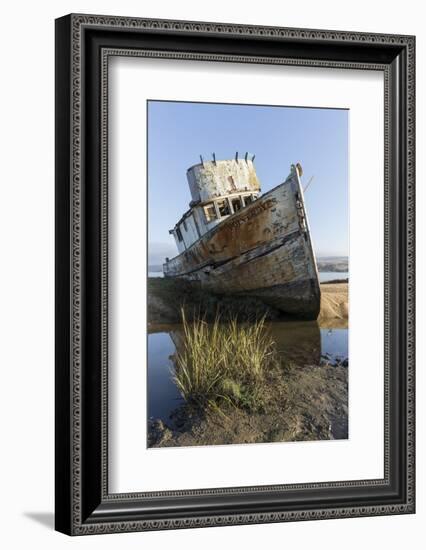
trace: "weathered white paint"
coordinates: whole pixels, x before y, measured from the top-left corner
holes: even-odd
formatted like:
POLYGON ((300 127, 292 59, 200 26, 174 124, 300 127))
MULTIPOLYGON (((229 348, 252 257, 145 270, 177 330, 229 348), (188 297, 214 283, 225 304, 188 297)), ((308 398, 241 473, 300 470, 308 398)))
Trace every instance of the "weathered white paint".
POLYGON ((185 213, 170 232, 174 236, 179 254, 187 249, 202 236, 234 213, 233 200, 241 201, 242 208, 257 198, 260 188, 253 161, 243 159, 208 161, 190 167, 187 172, 187 177, 191 193, 190 209, 185 213), (220 202, 225 200, 229 213, 225 214, 220 211, 220 202), (215 216, 210 220, 206 212, 210 208, 215 216))
POLYGON ((247 191, 260 192, 260 183, 257 177, 253 161, 248 159, 231 160, 203 161, 203 163, 197 164, 188 169, 187 175, 193 203, 206 202, 215 198, 229 195, 235 193, 247 191))
MULTIPOLYGON (((304 204, 303 192, 300 182, 301 166, 293 166, 285 182, 260 197, 257 201, 226 217, 183 252, 163 266, 165 276, 180 277, 199 282, 205 287, 218 292, 235 294, 244 293, 259 297, 285 312, 313 319, 319 314, 320 290, 316 266, 304 204)), ((233 194, 219 200, 227 200, 238 195, 233 194)), ((204 207, 200 205, 192 209, 197 212, 204 207)))

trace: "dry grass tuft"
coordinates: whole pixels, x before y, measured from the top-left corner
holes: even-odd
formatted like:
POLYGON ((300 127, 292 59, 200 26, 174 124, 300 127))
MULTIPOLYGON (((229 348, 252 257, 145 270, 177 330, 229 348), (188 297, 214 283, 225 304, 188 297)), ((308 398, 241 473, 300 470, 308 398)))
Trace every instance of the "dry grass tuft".
POLYGON ((265 319, 243 324, 237 323, 237 317, 222 323, 218 314, 212 324, 199 317, 189 323, 182 308, 181 312, 184 331, 184 341, 181 349, 176 351, 174 379, 181 393, 186 400, 202 406, 211 405, 215 407, 225 403, 252 410, 259 408, 262 402, 261 391, 267 367, 276 361, 275 344, 265 325, 265 319))

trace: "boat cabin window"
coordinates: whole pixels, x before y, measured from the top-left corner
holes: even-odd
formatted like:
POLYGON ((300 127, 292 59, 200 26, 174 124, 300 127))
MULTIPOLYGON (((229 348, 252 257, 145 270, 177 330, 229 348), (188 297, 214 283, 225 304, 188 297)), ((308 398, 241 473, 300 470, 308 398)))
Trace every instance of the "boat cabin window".
POLYGON ((176 235, 179 241, 182 241, 183 239, 181 231, 179 227, 177 227, 176 230, 176 235))
POLYGON ((246 206, 250 204, 256 200, 257 196, 258 195, 248 195, 244 196, 244 202, 246 206))
POLYGON ((183 226, 185 231, 187 231, 187 227, 186 222, 187 221, 183 220, 183 226))
POLYGON ((223 200, 221 200, 217 201, 217 205, 219 210, 220 216, 226 216, 230 214, 230 209, 228 201, 225 199, 223 200))
POLYGON ((234 213, 238 212, 242 207, 242 202, 241 197, 231 198, 231 202, 234 213))
POLYGON ((205 206, 204 207, 204 212, 206 219, 207 222, 213 221, 213 220, 217 219, 217 216, 214 204, 212 203, 205 206))

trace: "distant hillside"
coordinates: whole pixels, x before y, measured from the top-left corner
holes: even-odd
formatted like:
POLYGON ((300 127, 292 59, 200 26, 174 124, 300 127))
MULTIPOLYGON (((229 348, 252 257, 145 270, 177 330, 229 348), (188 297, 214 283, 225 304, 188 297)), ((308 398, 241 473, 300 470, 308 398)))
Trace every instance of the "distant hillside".
POLYGON ((151 272, 163 272, 163 268, 162 265, 149 265, 148 267, 148 271, 151 272))
POLYGON ((317 257, 317 263, 318 271, 323 272, 334 272, 339 273, 348 271, 348 257, 317 257))

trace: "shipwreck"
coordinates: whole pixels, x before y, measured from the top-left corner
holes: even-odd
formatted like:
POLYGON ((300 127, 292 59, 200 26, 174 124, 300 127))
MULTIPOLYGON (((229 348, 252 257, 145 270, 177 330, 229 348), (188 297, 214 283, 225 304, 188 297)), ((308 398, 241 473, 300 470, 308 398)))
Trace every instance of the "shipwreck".
POLYGON ((315 257, 312 244, 301 182, 302 169, 300 164, 292 165, 285 181, 262 195, 254 164, 254 157, 238 158, 238 153, 233 160, 204 160, 188 169, 187 176, 192 199, 188 209, 170 232, 174 236, 179 254, 171 259, 167 259, 163 267, 164 277, 178 277, 197 282, 210 291, 227 294, 252 296, 260 299, 290 316, 312 320, 317 318, 320 310, 320 287, 315 257))

